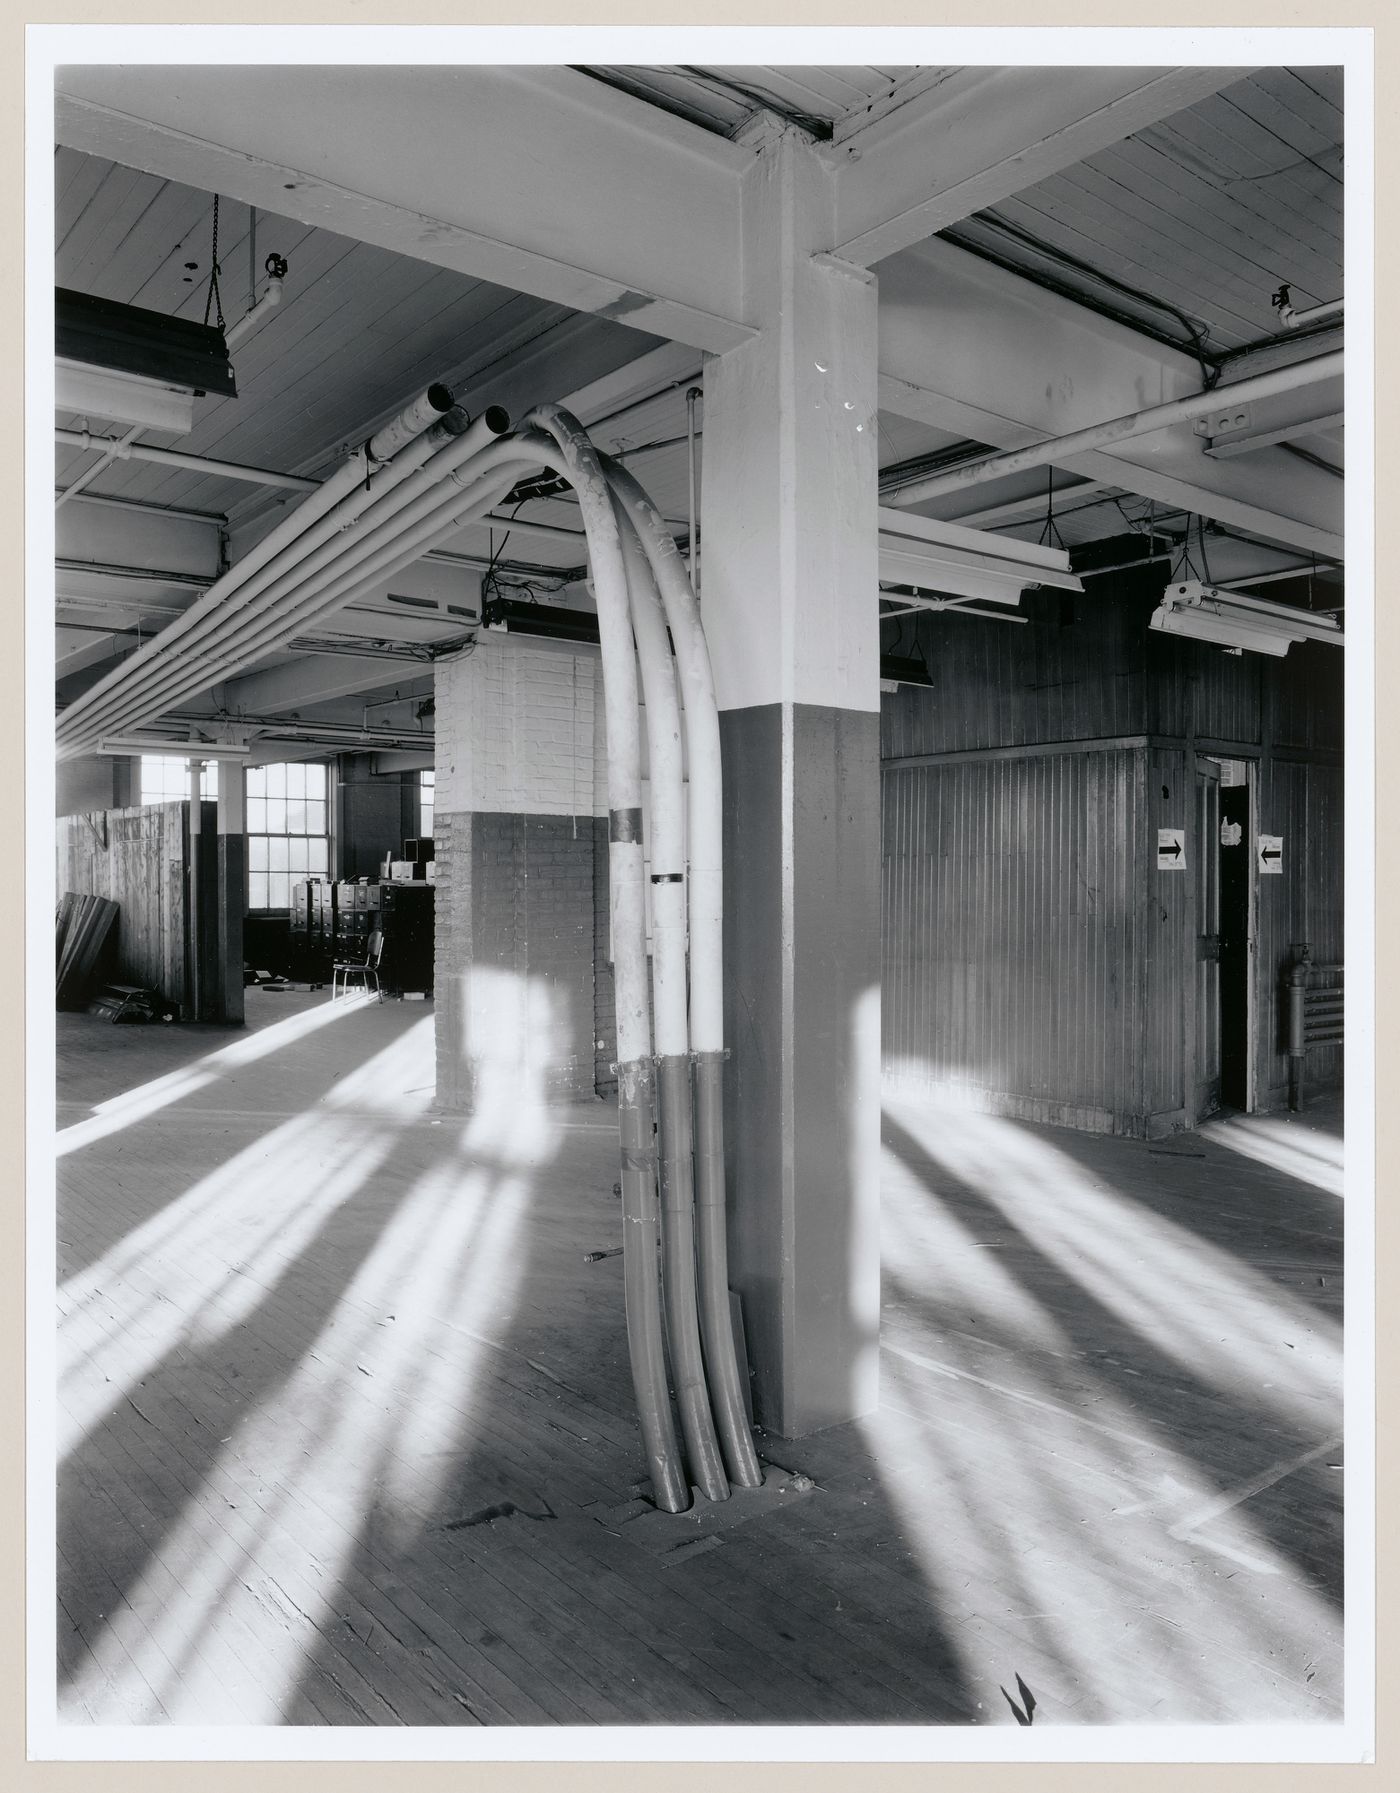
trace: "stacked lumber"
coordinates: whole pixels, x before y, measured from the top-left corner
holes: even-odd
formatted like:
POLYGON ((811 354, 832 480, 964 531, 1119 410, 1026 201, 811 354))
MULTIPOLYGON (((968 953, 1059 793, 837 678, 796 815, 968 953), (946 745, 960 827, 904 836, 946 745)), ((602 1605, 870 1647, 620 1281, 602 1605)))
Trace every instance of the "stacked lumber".
POLYGON ((85 1005, 117 922, 119 906, 105 898, 70 893, 64 895, 58 907, 56 919, 56 984, 57 1006, 61 1009, 82 1009, 85 1005))

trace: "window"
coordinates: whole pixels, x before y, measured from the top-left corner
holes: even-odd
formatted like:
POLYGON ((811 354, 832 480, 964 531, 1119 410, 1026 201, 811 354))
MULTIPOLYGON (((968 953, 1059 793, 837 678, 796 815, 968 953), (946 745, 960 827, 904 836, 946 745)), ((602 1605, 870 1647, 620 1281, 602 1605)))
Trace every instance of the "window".
POLYGON ((428 839, 433 838, 433 828, 435 785, 435 770, 424 770, 419 773, 420 794, 419 799, 419 836, 428 839))
POLYGON ((328 876, 327 767, 313 763, 265 765, 247 770, 246 811, 249 909, 290 909, 292 884, 313 877, 328 876))
MULTIPOLYGON (((189 763, 184 757, 143 755, 140 764, 140 801, 143 805, 165 803, 187 799, 190 793, 189 763)), ((217 797, 216 770, 214 763, 205 762, 202 768, 201 793, 204 798, 213 800, 217 797)))

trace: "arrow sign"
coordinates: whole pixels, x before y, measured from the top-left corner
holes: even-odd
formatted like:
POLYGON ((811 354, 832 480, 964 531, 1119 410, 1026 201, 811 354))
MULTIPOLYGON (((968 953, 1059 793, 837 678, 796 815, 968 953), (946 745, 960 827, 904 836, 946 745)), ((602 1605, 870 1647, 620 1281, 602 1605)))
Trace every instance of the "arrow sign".
POLYGON ((1157 869, 1168 871, 1184 870, 1186 862, 1183 829, 1162 828, 1157 831, 1157 869))
POLYGON ((1258 838, 1257 858, 1258 870, 1264 874, 1282 875, 1283 837, 1260 834, 1258 838))

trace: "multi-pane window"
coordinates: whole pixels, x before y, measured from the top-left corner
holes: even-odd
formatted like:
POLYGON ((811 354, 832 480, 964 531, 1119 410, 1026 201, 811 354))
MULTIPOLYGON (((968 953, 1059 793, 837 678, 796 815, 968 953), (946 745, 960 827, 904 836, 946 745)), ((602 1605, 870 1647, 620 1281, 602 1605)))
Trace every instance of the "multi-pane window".
POLYGON ((328 876, 327 772, 324 764, 292 763, 249 768, 246 785, 246 820, 250 909, 283 909, 291 906, 291 885, 310 877, 328 876))
MULTIPOLYGON (((187 799, 190 794, 189 762, 183 757, 143 755, 141 759, 140 784, 140 801, 143 805, 165 803, 187 799)), ((217 796, 216 769, 213 763, 205 762, 202 768, 201 789, 202 797, 213 800, 217 796)))
POLYGON ((433 835, 434 799, 435 795, 435 772, 431 770, 422 770, 419 775, 419 836, 430 840, 433 835))

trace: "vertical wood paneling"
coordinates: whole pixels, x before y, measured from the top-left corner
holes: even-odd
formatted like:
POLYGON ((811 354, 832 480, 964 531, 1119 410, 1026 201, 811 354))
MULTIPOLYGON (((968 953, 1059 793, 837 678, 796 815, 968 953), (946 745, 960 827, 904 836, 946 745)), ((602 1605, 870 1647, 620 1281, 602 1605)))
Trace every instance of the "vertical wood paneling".
POLYGON ((118 904, 117 980, 149 987, 177 1006, 184 1006, 186 991, 185 938, 186 876, 185 804, 179 802, 61 818, 57 822, 58 890, 105 897, 118 904))
MULTIPOLYGON (((1344 776, 1338 767, 1274 761, 1260 769, 1259 830, 1284 837, 1282 875, 1260 877, 1258 888, 1257 984, 1259 1093, 1264 1103, 1278 1102, 1288 1085, 1282 984, 1294 943, 1309 942, 1314 963, 1344 962, 1343 910, 1344 776)), ((1313 1048, 1307 1055, 1305 1078, 1311 1087, 1338 1082, 1343 1072, 1343 1048, 1313 1048)))
POLYGON ((1124 1049, 1140 1030, 1138 990, 1128 956, 1137 862, 1120 848, 1123 834, 1140 835, 1133 750, 1118 750, 889 769, 884 779, 882 856, 885 896, 883 1029, 887 1066, 900 1074, 980 1092, 1009 1094, 1042 1118, 1119 1131, 1135 1131, 1135 1054, 1124 1049))
MULTIPOLYGON (((1292 941, 1309 939, 1320 963, 1342 959, 1342 773, 1336 765, 1301 764, 1302 754, 1333 755, 1342 744, 1342 654, 1324 645, 1294 647, 1284 659, 1226 655, 1213 646, 1149 631, 1154 595, 1130 579, 1100 580, 1066 606, 1057 594, 1026 594, 1026 628, 933 614, 884 628, 884 651, 924 655, 933 687, 902 687, 881 705, 884 758, 988 752, 989 757, 885 768, 885 1050, 890 1065, 905 1064, 932 1081, 959 1081, 1022 1112, 1099 1127, 1161 1131, 1186 1119, 1195 1047, 1196 926, 1193 896, 1203 843, 1195 838, 1193 740, 1228 742, 1260 766, 1257 829, 1286 836, 1284 876, 1260 876, 1255 1047, 1260 1102, 1276 1104, 1286 1084, 1286 1059, 1280 1051, 1278 984, 1292 941), (1156 871, 1157 828, 1184 829, 1190 856, 1187 874, 1156 871), (1090 750, 1088 743, 1118 734, 1149 737, 1147 749, 1090 750), (1017 749, 1082 740, 1079 752, 1017 754, 1017 749)), ((1330 1048, 1309 1055, 1312 1086, 1339 1078, 1342 1054, 1330 1048)))
POLYGON ((1140 598, 1120 604, 1111 593, 1065 597, 1058 593, 1032 592, 1023 595, 1021 610, 1031 621, 1023 627, 934 612, 884 625, 882 651, 925 658, 934 685, 929 689, 903 685, 882 704, 882 755, 887 758, 914 754, 1120 735, 1144 730, 1139 638, 1150 608, 1140 598))

